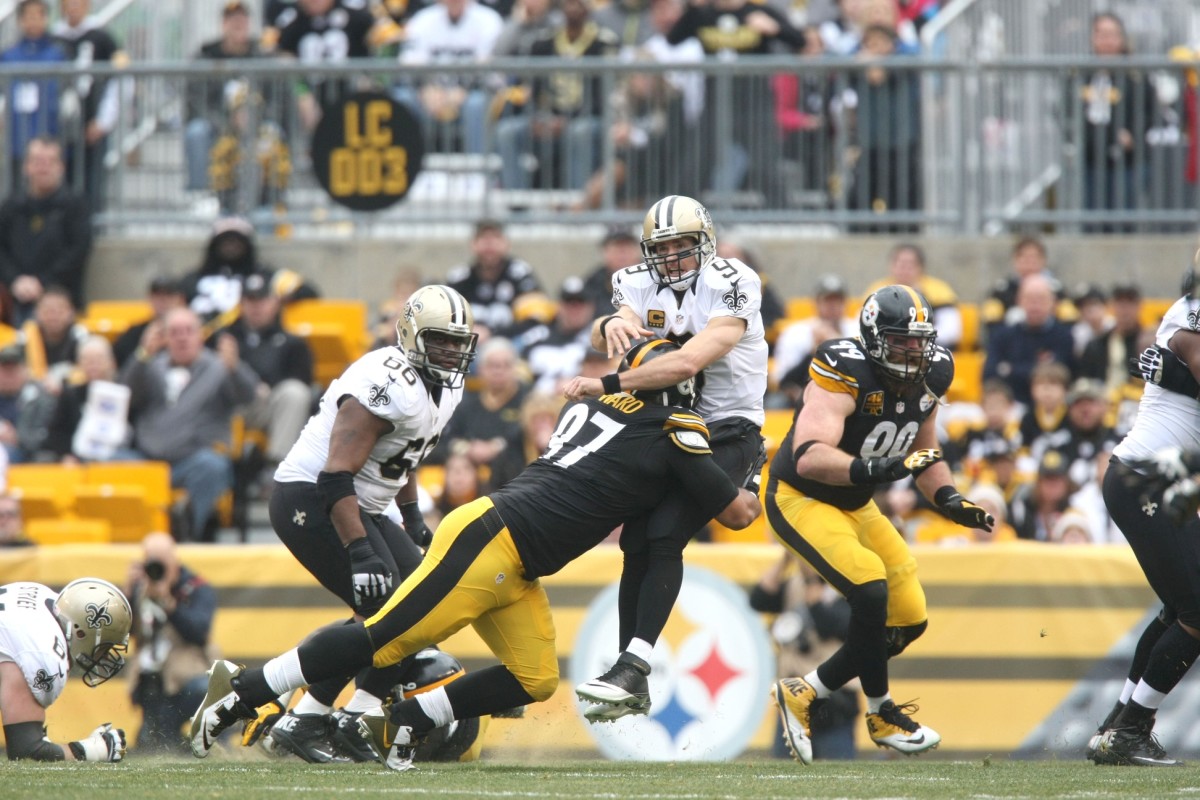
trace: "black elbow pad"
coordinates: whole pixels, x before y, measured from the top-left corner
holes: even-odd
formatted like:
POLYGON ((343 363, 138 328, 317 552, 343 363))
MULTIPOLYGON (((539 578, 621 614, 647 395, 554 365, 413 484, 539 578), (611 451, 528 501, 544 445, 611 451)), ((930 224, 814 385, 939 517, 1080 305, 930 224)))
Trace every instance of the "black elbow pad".
POLYGON ((7 725, 3 725, 7 752, 9 761, 27 759, 37 761, 54 762, 63 761, 65 757, 62 747, 46 739, 46 729, 42 723, 32 721, 7 725))

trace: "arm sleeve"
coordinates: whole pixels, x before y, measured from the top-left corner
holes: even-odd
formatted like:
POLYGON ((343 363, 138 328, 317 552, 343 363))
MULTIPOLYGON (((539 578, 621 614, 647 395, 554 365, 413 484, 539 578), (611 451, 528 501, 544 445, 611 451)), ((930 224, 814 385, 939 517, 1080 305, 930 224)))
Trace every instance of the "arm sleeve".
POLYGON ((708 518, 713 518, 727 507, 738 496, 738 488, 707 454, 689 454, 676 447, 672 447, 670 457, 672 468, 676 478, 697 503, 708 518))

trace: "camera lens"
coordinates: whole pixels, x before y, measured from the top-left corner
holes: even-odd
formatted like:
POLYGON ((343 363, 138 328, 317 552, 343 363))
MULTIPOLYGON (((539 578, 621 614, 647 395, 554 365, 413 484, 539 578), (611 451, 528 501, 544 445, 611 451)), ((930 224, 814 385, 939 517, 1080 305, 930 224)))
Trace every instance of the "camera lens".
POLYGON ((154 560, 145 562, 143 566, 143 570, 148 578, 153 581, 161 580, 164 576, 166 571, 165 565, 161 561, 154 560))

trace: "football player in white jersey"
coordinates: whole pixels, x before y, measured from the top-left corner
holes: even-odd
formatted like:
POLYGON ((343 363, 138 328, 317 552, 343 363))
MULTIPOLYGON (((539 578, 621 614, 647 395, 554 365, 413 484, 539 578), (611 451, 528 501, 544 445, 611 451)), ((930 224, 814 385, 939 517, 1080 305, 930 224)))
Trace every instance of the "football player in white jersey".
MULTIPOLYGON (((418 288, 409 298, 396 325, 398 345, 369 352, 348 367, 328 388, 294 446, 275 472, 269 510, 273 529, 301 564, 354 611, 356 620, 370 617, 420 561, 431 535, 417 504, 417 482, 409 478, 433 447, 462 399, 464 380, 476 351, 471 305, 456 290, 440 284, 418 288), (404 532, 383 513, 395 499, 404 523, 404 532)), ((358 760, 374 759, 374 755, 361 747, 354 722, 360 712, 379 706, 390 689, 399 683, 407 663, 383 670, 371 670, 359 675, 358 691, 345 708, 331 715, 332 705, 352 674, 311 686, 293 709, 270 727, 273 744, 316 764, 332 760, 337 753, 358 760)), ((243 740, 249 744, 264 733, 253 725, 243 740)))
MULTIPOLYGON (((760 430, 764 420, 768 349, 760 312, 762 298, 760 277, 740 260, 717 258, 714 225, 707 209, 691 197, 672 195, 655 202, 644 219, 641 243, 644 262, 616 272, 612 277, 614 314, 593 323, 592 346, 613 356, 624 354, 641 337, 662 337, 681 343, 681 349, 627 371, 597 379, 576 377, 563 390, 573 400, 627 391, 661 388, 695 377, 700 388, 696 410, 709 426, 714 460, 735 483, 757 490, 757 480, 766 457, 760 430)), ((682 583, 682 546, 710 521, 680 497, 669 500, 651 515, 625 523, 621 539, 624 560, 619 599, 621 660, 606 674, 577 688, 580 697, 595 704, 584 713, 591 721, 615 719, 628 713, 647 714, 649 707, 645 676, 649 674, 649 658, 682 583)))
POLYGON ((1154 346, 1141 355, 1141 365, 1133 365, 1135 374, 1148 379, 1132 429, 1116 447, 1103 482, 1103 496, 1110 515, 1127 539, 1152 588, 1163 604, 1162 612, 1147 627, 1139 640, 1120 698, 1089 743, 1086 756, 1098 764, 1146 766, 1176 766, 1183 763, 1169 756, 1152 733, 1157 709, 1200 655, 1200 522, 1193 505, 1183 504, 1183 513, 1169 513, 1178 501, 1179 481, 1200 468, 1200 412, 1196 381, 1200 379, 1200 301, 1189 291, 1168 309, 1157 331, 1154 346))
POLYGON ((28 759, 38 761, 121 761, 126 751, 125 732, 105 722, 87 737, 62 746, 47 739, 45 710, 58 698, 73 667, 78 668, 85 684, 91 688, 111 678, 124 666, 132 619, 130 604, 118 588, 106 581, 94 578, 83 578, 70 582, 57 594, 47 586, 31 582, 18 582, 0 586, 0 716, 9 760, 28 759))

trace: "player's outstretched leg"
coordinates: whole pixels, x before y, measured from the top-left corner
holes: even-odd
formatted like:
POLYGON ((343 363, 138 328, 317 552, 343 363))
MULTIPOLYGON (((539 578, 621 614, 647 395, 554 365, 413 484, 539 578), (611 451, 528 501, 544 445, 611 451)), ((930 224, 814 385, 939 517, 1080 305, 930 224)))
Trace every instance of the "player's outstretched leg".
POLYGON ((775 683, 772 689, 772 697, 779 709, 784 740, 794 759, 804 764, 811 764, 813 759, 810 723, 810 711, 813 701, 817 699, 817 693, 813 686, 803 679, 798 677, 781 679, 775 683))
POLYGON ((918 707, 911 703, 899 705, 888 699, 881 706, 878 712, 869 712, 866 716, 866 722, 872 740, 878 747, 889 747, 907 755, 915 755, 934 748, 941 742, 941 736, 930 728, 916 722, 910 715, 916 713, 918 707))
POLYGON ((629 714, 648 714, 651 708, 648 681, 651 668, 648 662, 633 654, 624 651, 610 669, 602 675, 576 687, 576 695, 585 701, 594 704, 585 711, 585 716, 590 722, 611 721, 629 714))

